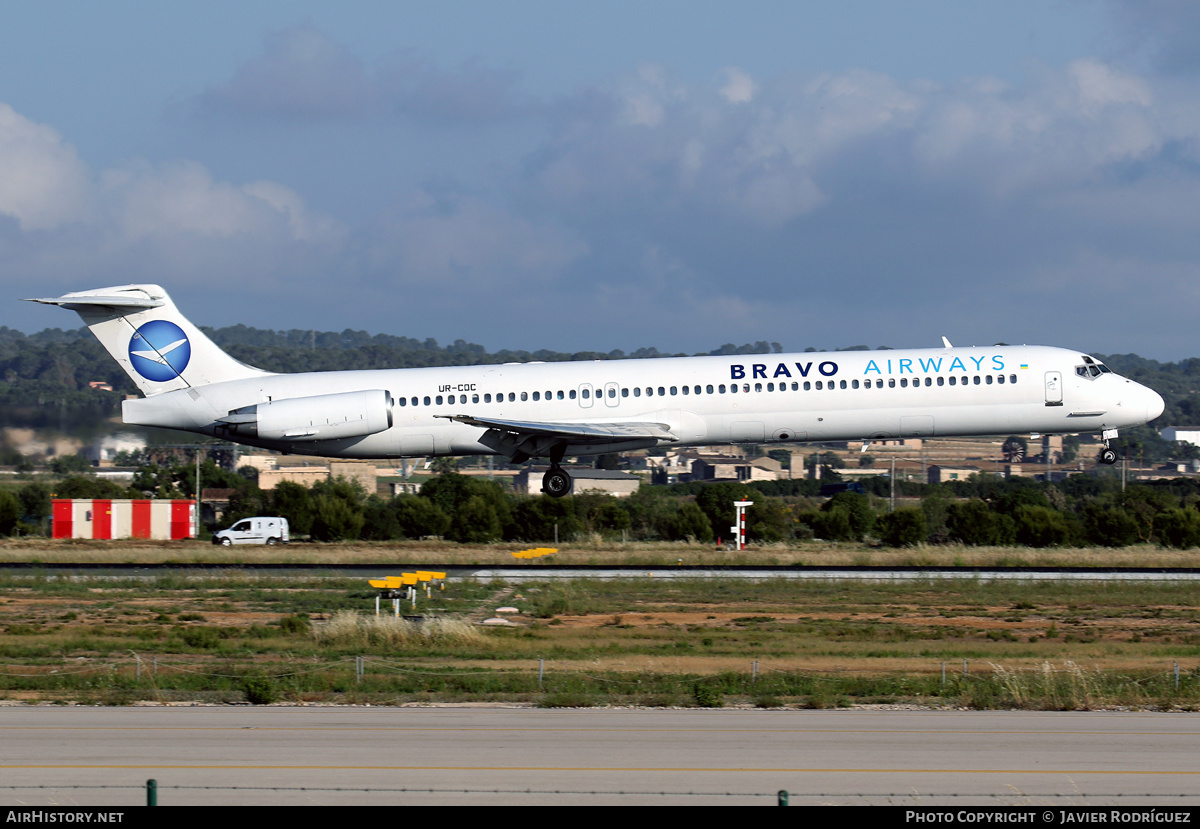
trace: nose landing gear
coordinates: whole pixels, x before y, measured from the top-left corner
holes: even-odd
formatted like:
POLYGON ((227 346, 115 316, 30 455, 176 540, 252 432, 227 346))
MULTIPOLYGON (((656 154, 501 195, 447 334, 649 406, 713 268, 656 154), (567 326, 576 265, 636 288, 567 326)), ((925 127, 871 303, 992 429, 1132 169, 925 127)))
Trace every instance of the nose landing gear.
POLYGON ((1110 448, 1109 441, 1117 437, 1119 432, 1115 429, 1102 431, 1102 437, 1105 447, 1101 452, 1099 461, 1107 465, 1112 465, 1116 463, 1118 458, 1116 451, 1110 448))

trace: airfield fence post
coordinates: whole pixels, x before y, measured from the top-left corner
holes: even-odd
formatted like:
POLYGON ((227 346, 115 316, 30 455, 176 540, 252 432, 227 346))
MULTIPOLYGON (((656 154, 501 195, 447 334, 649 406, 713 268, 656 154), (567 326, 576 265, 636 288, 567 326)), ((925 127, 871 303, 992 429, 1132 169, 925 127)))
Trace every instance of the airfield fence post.
POLYGON ((544 690, 543 684, 544 672, 544 658, 539 658, 539 691, 544 690))
POLYGON ((1174 668, 1175 690, 1178 693, 1180 685, 1180 672, 1178 662, 1174 662, 1174 668))
POLYGON ((944 689, 946 685, 947 673, 946 662, 942 660, 941 667, 941 687, 944 689))
POLYGON ((146 790, 147 806, 157 806, 157 784, 155 779, 148 779, 146 782, 146 790))

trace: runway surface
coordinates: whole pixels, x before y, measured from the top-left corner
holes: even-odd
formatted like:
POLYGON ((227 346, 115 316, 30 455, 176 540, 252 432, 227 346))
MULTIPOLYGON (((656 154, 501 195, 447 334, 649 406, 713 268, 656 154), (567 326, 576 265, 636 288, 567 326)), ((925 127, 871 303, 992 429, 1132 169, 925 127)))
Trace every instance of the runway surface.
POLYGON ((792 805, 862 805, 1179 806, 1200 804, 1200 715, 1147 713, 823 711, 306 707, 2 707, 0 711, 0 805, 127 806, 144 804, 146 779, 157 780, 159 805, 401 805, 424 804, 503 805, 775 805, 777 790, 788 790, 792 805))

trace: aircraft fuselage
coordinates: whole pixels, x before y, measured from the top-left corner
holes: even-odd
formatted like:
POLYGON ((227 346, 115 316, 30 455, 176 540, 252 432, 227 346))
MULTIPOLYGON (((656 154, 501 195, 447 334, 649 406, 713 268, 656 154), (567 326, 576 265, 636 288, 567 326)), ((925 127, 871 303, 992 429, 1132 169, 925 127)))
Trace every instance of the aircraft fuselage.
POLYGON ((261 375, 168 392, 124 403, 125 422, 183 429, 285 452, 354 458, 387 458, 495 454, 496 448, 480 441, 485 429, 445 418, 458 415, 549 423, 664 423, 677 440, 640 439, 566 445, 566 455, 583 455, 668 444, 673 446, 856 440, 1004 434, 1019 432, 1068 433, 1114 430, 1148 422, 1162 412, 1162 397, 1148 388, 1106 370, 1080 352, 1044 346, 997 346, 985 348, 948 348, 518 364, 261 375), (239 408, 298 398, 366 391, 385 390, 391 426, 369 435, 323 440, 317 435, 270 439, 244 434, 218 419, 239 408))

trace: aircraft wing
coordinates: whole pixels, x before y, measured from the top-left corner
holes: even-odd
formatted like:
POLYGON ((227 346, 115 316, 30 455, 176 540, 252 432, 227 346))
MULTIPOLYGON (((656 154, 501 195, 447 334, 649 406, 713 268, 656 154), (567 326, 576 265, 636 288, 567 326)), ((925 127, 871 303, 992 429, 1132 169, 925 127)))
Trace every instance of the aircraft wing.
POLYGON ((583 423, 523 421, 476 417, 469 415, 437 415, 435 416, 487 429, 494 429, 520 435, 531 435, 565 439, 575 443, 599 442, 604 443, 620 440, 651 439, 675 442, 680 439, 669 430, 669 424, 650 422, 583 423))

